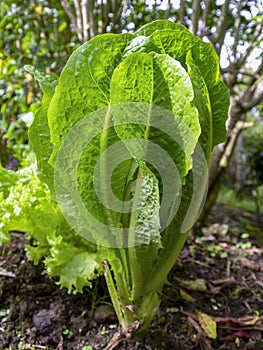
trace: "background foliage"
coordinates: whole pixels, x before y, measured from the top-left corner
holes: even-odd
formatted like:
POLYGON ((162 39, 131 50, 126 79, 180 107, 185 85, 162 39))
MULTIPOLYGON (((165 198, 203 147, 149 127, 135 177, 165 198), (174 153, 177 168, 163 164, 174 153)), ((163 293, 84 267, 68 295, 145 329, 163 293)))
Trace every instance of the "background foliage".
MULTIPOLYGON (((2 135, 7 132, 5 137, 9 139, 9 145, 24 145, 27 141, 27 128, 33 115, 25 114, 34 110, 33 104, 40 99, 40 89, 33 80, 30 74, 25 74, 24 65, 30 63, 56 76, 59 74, 72 50, 76 44, 77 40, 76 36, 71 32, 69 20, 59 2, 55 1, 40 1, 30 0, 24 1, 20 0, 16 1, 5 0, 1 2, 0 11, 0 104, 0 126, 3 131, 2 135)), ((16 148, 18 157, 21 157, 21 150, 16 148)))

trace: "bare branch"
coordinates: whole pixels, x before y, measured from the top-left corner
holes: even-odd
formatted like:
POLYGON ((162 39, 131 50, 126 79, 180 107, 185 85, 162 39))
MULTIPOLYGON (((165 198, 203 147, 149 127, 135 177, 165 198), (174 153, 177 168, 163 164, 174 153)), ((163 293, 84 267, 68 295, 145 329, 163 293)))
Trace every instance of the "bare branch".
POLYGON ((185 8, 185 0, 180 0, 180 4, 179 15, 179 23, 184 24, 185 8))
POLYGON ((83 41, 83 24, 82 20, 81 9, 80 5, 79 0, 74 0, 74 5, 76 13, 76 19, 77 31, 78 37, 80 41, 83 41))
POLYGON ((168 19, 170 17, 171 9, 171 0, 168 0, 168 2, 165 10, 164 19, 168 19))
POLYGON ((256 78, 256 79, 260 78, 260 75, 257 73, 252 73, 244 71, 241 71, 241 70, 230 67, 228 67, 224 69, 221 69, 221 73, 224 74, 228 73, 244 75, 252 78, 256 78))
POLYGON ((252 108, 260 104, 261 102, 262 104, 263 98, 263 92, 257 94, 254 90, 254 97, 249 100, 242 103, 244 109, 248 111, 252 108))
POLYGON ((120 19, 125 7, 127 6, 128 0, 121 0, 121 2, 119 6, 119 8, 116 6, 114 14, 114 18, 113 25, 115 26, 120 20, 120 19))
POLYGON ((65 11, 69 18, 80 40, 81 40, 81 37, 78 25, 77 26, 77 21, 75 16, 71 7, 67 1, 68 0, 61 0, 61 5, 65 11))
POLYGON ((224 5, 223 3, 221 15, 218 21, 215 34, 216 35, 212 36, 211 40, 215 46, 215 48, 219 56, 221 56, 220 55, 226 32, 227 16, 230 0, 225 0, 224 5))
POLYGON ((263 29, 263 23, 258 23, 258 24, 250 41, 246 50, 243 55, 242 54, 236 63, 237 68, 238 68, 242 67, 248 58, 251 53, 251 52, 253 49, 256 41, 262 33, 263 29))
POLYGON ((226 123, 227 131, 227 135, 231 134, 231 132, 235 125, 238 120, 242 120, 245 116, 245 110, 243 109, 243 105, 241 104, 239 99, 236 99, 232 94, 230 97, 230 103, 228 119, 226 123))
POLYGON ((263 72, 263 59, 261 63, 255 73, 250 79, 242 96, 241 99, 244 110, 248 110, 260 103, 262 100, 262 94, 258 94, 257 91, 258 84, 263 72))
POLYGON ((205 6, 203 13, 202 19, 201 30, 201 37, 205 36, 206 34, 207 36, 207 31, 206 27, 207 19, 210 7, 211 0, 207 0, 205 6))
POLYGON ((191 18, 190 31, 194 34, 196 34, 198 30, 198 24, 200 13, 200 4, 201 0, 195 0, 193 1, 192 10, 191 18))
POLYGON ((97 33, 96 27, 96 23, 94 15, 94 12, 95 0, 87 0, 87 9, 88 23, 89 39, 90 39, 96 35, 97 33))
POLYGON ((220 160, 219 167, 225 168, 228 166, 230 159, 233 154, 234 149, 239 135, 242 130, 252 126, 255 125, 251 122, 245 122, 241 120, 240 120, 236 122, 231 134, 226 143, 226 145, 224 153, 220 160))
POLYGON ((237 50, 239 38, 239 33, 241 22, 241 14, 242 6, 242 1, 240 1, 237 10, 237 17, 234 24, 234 42, 232 50, 233 51, 234 61, 235 63, 237 60, 237 50))
POLYGON ((83 40, 84 42, 88 40, 89 38, 89 31, 88 33, 89 24, 88 19, 89 21, 88 14, 88 0, 81 0, 81 4, 82 22, 83 23, 82 30, 83 40))
POLYGON ((250 80, 247 86, 248 86, 248 88, 252 87, 257 81, 258 79, 262 78, 263 70, 263 58, 261 62, 261 63, 258 67, 254 74, 255 75, 252 75, 250 80))

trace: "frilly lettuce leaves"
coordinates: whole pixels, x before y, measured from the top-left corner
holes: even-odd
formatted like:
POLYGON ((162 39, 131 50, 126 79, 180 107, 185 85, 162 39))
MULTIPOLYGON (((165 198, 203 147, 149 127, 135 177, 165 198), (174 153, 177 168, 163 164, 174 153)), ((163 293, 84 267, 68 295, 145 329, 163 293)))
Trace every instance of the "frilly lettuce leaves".
POLYGON ((67 223, 64 218, 57 203, 51 200, 50 192, 47 187, 36 175, 36 167, 31 165, 16 172, 8 171, 4 168, 0 168, 0 176, 6 180, 2 183, 1 187, 5 186, 5 191, 1 192, 0 197, 0 212, 1 216, 0 227, 0 245, 10 240, 10 231, 14 231, 25 232, 32 243, 26 246, 27 254, 28 258, 36 264, 43 259, 44 264, 50 276, 60 276, 58 284, 62 287, 68 288, 69 292, 74 291, 82 292, 83 287, 87 286, 91 286, 91 281, 102 273, 100 258, 96 251, 96 247, 91 245, 85 240, 78 236, 67 223))

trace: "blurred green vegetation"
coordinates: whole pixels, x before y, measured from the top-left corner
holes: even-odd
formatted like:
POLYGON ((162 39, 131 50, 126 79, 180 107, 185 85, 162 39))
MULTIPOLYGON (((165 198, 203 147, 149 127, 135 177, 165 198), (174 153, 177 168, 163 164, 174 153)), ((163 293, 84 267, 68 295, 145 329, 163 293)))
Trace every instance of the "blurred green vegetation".
POLYGON ((69 20, 58 1, 48 0, 36 1, 38 0, 17 0, 16 2, 9 0, 2 0, 0 8, 0 117, 1 141, 2 148, 1 157, 1 162, 5 167, 5 161, 2 157, 3 149, 12 154, 20 160, 25 156, 27 149, 27 128, 32 118, 32 113, 38 107, 34 104, 40 100, 40 89, 30 74, 26 74, 23 68, 25 64, 32 64, 41 69, 45 69, 47 73, 55 72, 59 74, 77 43, 77 38, 71 30, 69 20))
MULTIPOLYGON (((248 211, 255 212, 257 208, 256 207, 256 203, 255 198, 252 194, 252 190, 251 189, 242 191, 243 192, 237 193, 235 190, 225 186, 223 186, 219 194, 218 201, 219 203, 238 208, 248 211)), ((257 198, 259 206, 260 211, 263 213, 263 186, 259 186, 258 188, 257 186, 257 198)))
POLYGON ((248 115, 248 121, 252 121, 255 125, 251 128, 249 128, 243 132, 244 153, 247 159, 247 162, 250 169, 250 174, 251 180, 255 185, 259 185, 263 184, 263 118, 261 117, 263 114, 263 109, 261 105, 261 109, 257 111, 256 115, 248 115))

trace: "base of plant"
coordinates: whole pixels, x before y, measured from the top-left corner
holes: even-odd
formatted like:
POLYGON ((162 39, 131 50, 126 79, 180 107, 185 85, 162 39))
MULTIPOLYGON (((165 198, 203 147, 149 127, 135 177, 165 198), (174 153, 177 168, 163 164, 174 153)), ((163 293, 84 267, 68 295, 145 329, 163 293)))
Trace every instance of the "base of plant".
POLYGON ((138 330, 140 326, 140 325, 139 321, 135 321, 129 328, 125 330, 121 329, 120 331, 116 332, 104 350, 111 350, 115 349, 118 345, 126 341, 129 341, 138 330))

